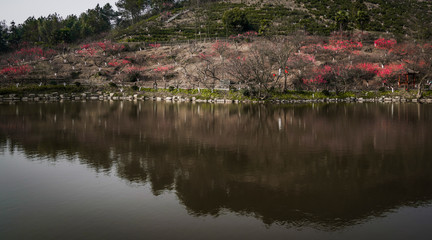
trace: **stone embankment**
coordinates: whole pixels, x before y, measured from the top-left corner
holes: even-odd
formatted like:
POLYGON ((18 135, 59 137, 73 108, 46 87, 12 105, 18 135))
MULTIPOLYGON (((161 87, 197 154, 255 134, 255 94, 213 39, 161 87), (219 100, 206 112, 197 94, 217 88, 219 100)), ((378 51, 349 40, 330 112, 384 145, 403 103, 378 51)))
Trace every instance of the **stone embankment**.
POLYGON ((392 97, 364 98, 349 97, 347 98, 331 98, 309 99, 299 99, 277 100, 263 100, 259 101, 255 100, 243 100, 221 99, 202 99, 198 97, 170 96, 150 96, 143 94, 110 93, 104 93, 100 92, 92 93, 84 93, 60 94, 55 92, 48 94, 28 94, 23 96, 19 96, 15 94, 0 95, 0 102, 27 101, 32 101, 36 102, 41 101, 83 101, 87 100, 118 101, 154 101, 177 102, 195 102, 218 103, 272 103, 276 104, 293 103, 338 103, 345 102, 352 103, 356 102, 361 103, 371 102, 392 103, 418 102, 421 103, 432 103, 432 99, 427 98, 423 99, 410 99, 402 98, 398 96, 392 97))

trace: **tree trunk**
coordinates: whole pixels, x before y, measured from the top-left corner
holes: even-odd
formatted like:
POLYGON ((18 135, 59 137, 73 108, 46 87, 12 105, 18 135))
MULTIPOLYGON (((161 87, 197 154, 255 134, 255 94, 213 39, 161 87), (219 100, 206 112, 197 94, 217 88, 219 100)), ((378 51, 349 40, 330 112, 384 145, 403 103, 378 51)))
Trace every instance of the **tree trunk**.
POLYGON ((424 83, 426 80, 427 79, 429 78, 429 74, 426 74, 428 75, 423 76, 420 80, 418 84, 418 89, 417 93, 416 98, 419 99, 422 97, 422 89, 423 91, 422 87, 424 83))
POLYGON ((422 82, 419 82, 418 86, 418 90, 417 93, 416 98, 419 99, 422 97, 422 82))

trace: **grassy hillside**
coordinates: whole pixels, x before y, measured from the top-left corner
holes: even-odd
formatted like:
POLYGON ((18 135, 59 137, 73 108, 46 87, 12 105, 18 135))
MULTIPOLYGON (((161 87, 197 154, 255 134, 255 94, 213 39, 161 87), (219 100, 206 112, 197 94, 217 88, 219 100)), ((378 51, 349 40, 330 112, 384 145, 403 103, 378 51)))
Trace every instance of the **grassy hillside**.
POLYGON ((430 1, 408 0, 409 1, 361 0, 332 0, 326 1, 312 0, 246 1, 232 0, 230 1, 213 1, 199 5, 186 2, 169 11, 145 17, 139 22, 127 28, 114 30, 113 35, 116 39, 132 42, 137 41, 165 41, 195 39, 210 37, 225 37, 249 30, 257 31, 261 35, 287 35, 300 30, 316 35, 327 35, 336 30, 361 30, 379 32, 390 32, 400 38, 408 35, 415 38, 428 39, 432 37, 432 29, 426 25, 432 21, 432 5, 430 1), (246 15, 247 25, 241 29, 227 29, 223 21, 224 13, 237 7, 246 15), (171 16, 185 12, 171 21, 167 21, 171 16))

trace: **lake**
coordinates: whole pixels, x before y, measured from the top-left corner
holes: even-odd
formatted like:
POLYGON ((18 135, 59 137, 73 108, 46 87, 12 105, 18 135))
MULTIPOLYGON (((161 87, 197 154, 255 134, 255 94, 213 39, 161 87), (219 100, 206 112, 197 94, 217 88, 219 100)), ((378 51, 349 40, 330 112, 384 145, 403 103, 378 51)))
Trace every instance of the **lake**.
POLYGON ((351 239, 429 239, 432 233, 432 104, 385 104, 379 103, 268 105, 101 101, 85 102, 21 102, 0 104, 0 239, 351 239))

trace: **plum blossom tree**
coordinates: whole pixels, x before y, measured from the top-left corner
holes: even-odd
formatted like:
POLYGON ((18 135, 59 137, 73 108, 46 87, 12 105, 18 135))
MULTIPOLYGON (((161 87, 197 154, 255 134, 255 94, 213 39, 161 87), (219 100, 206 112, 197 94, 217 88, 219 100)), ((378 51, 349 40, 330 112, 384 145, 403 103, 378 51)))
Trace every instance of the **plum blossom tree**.
POLYGON ((270 59, 274 62, 276 68, 278 68, 277 79, 283 78, 283 91, 287 90, 288 84, 287 86, 287 81, 290 74, 292 64, 295 58, 297 58, 296 54, 300 47, 299 41, 295 38, 277 37, 272 40, 270 44, 274 51, 274 55, 270 55, 270 59))

